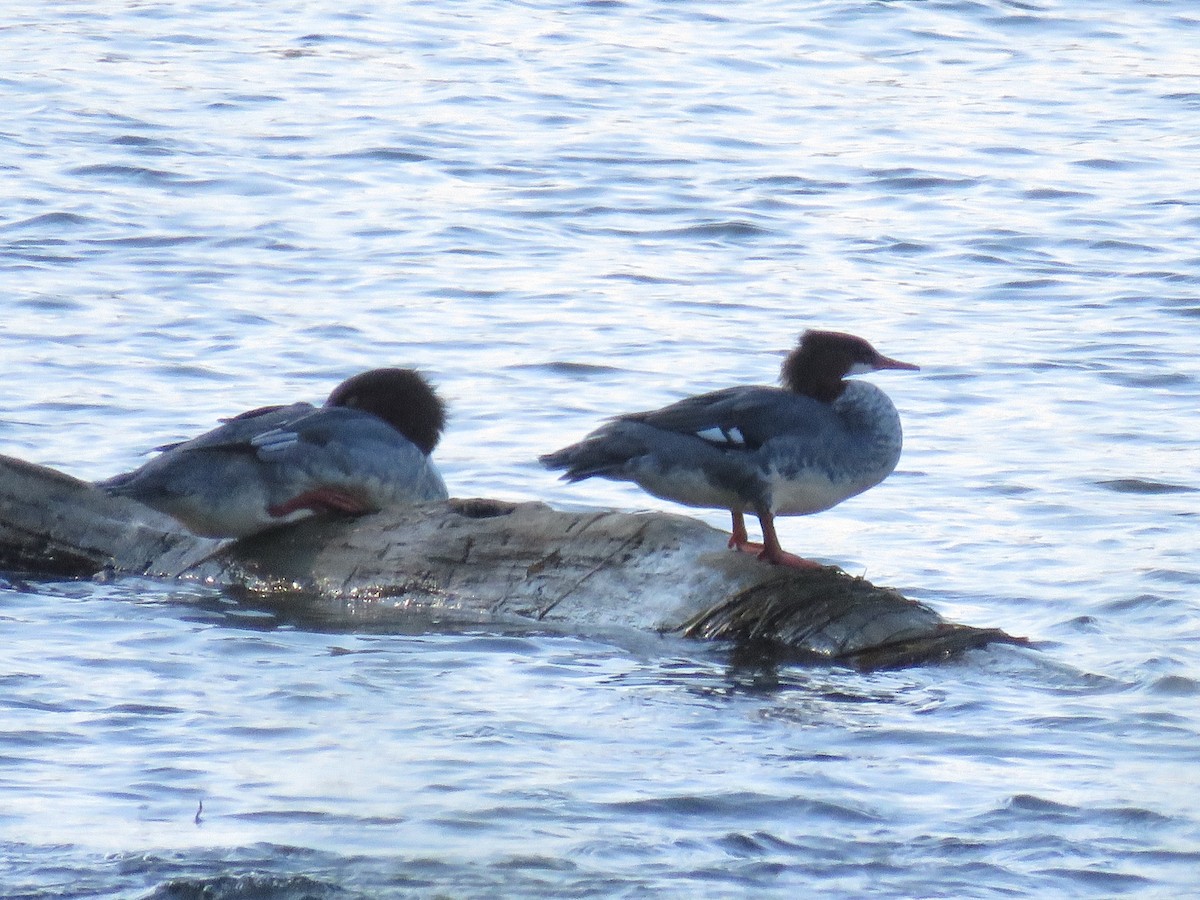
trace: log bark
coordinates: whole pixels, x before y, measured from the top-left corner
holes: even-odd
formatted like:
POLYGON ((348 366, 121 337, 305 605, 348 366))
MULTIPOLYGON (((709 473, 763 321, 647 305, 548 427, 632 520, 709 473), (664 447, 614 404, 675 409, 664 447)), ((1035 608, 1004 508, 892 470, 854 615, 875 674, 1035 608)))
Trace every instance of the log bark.
POLYGON ((671 632, 705 640, 725 640, 790 658, 874 668, 926 663, 991 643, 1022 643, 1000 630, 948 623, 929 607, 835 569, 804 571, 771 566, 726 548, 726 535, 695 519, 666 513, 564 512, 536 502, 517 503, 472 499, 393 509, 355 519, 314 518, 236 542, 219 542, 190 535, 171 519, 62 473, 0 456, 0 569, 59 577, 89 577, 105 572, 203 580, 255 604, 303 606, 330 627, 458 627, 467 625, 598 634, 617 629, 671 632))

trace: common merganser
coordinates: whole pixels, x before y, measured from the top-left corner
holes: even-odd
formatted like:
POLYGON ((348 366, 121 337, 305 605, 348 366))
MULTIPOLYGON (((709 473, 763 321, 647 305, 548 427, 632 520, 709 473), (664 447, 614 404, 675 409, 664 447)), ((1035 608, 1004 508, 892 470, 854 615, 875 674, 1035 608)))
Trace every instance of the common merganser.
POLYGON ((284 406, 269 406, 245 412, 193 440, 156 448, 164 452, 138 469, 97 483, 108 493, 128 497, 176 518, 194 533, 209 537, 244 537, 321 511, 358 515, 391 505, 446 499, 448 490, 429 456, 439 441, 445 422, 445 406, 422 374, 410 369, 382 368, 355 375, 337 386, 321 408, 302 402, 284 406))
POLYGON ((805 515, 825 510, 879 483, 893 471, 901 454, 902 432, 898 413, 887 395, 869 382, 844 380, 846 376, 884 369, 919 370, 918 366, 882 356, 864 339, 844 333, 808 330, 783 362, 780 380, 784 387, 738 386, 690 397, 658 410, 618 416, 573 445, 539 458, 547 468, 566 471, 562 478, 572 483, 593 476, 633 482, 653 495, 692 507, 729 509, 733 517, 729 546, 775 564, 818 569, 819 564, 782 550, 772 521, 776 515, 805 515), (749 542, 744 517, 746 510, 753 512, 761 523, 763 543, 749 542))

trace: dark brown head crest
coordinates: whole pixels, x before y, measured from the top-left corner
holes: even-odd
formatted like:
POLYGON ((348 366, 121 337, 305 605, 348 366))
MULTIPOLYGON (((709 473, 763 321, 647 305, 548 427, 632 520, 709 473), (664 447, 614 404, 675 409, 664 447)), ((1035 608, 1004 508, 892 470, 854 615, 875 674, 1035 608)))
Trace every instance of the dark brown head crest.
POLYGON ((786 357, 781 370, 781 383, 790 390, 830 404, 840 396, 847 385, 843 379, 857 366, 876 368, 877 361, 884 359, 867 341, 853 335, 837 332, 808 330, 801 336, 798 346, 786 357))
POLYGON ((417 370, 398 368, 382 368, 365 372, 348 379, 336 387, 324 405, 358 409, 376 415, 400 432, 427 455, 431 453, 439 441, 446 422, 445 406, 427 380, 417 370))

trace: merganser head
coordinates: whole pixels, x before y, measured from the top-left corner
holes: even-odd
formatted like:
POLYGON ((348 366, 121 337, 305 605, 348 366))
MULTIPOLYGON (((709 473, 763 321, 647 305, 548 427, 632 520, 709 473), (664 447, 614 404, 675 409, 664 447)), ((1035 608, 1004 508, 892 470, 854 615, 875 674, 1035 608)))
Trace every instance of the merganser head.
POLYGON ((788 354, 781 368, 781 383, 795 393, 807 395, 823 402, 834 402, 845 389, 845 376, 885 369, 919 370, 918 366, 886 357, 879 353, 865 340, 853 335, 837 332, 809 330, 802 334, 798 346, 788 354))
POLYGON ((417 370, 398 368, 382 368, 361 373, 346 380, 336 387, 325 402, 325 406, 354 408, 376 415, 400 432, 428 456, 436 446, 445 425, 446 416, 444 404, 426 379, 417 370))

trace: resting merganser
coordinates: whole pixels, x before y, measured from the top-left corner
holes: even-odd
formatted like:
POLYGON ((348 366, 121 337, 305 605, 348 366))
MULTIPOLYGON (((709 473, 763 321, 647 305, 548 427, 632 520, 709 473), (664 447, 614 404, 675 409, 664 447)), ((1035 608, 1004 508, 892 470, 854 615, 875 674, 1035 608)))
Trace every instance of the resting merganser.
POLYGON ((690 397, 659 410, 617 416, 578 443, 539 458, 547 468, 566 470, 563 479, 572 482, 595 476, 633 482, 653 495, 693 507, 730 509, 733 518, 729 547, 756 554, 770 563, 809 569, 820 565, 782 550, 772 521, 775 515, 804 515, 825 510, 878 484, 894 470, 901 452, 902 432, 898 413, 886 394, 869 382, 844 380, 846 376, 884 369, 918 370, 918 366, 884 357, 863 339, 848 334, 807 330, 781 366, 782 389, 765 386, 738 386, 690 397), (748 509, 761 521, 763 543, 749 542, 743 514, 748 509))
POLYGON ((449 494, 429 455, 438 442, 445 423, 445 407, 423 375, 411 369, 384 368, 361 373, 337 386, 321 408, 305 403, 259 408, 239 415, 195 439, 159 448, 163 453, 136 470, 97 483, 110 494, 128 497, 176 518, 194 533, 209 537, 244 537, 321 511, 358 515, 391 505, 446 499, 449 494))

